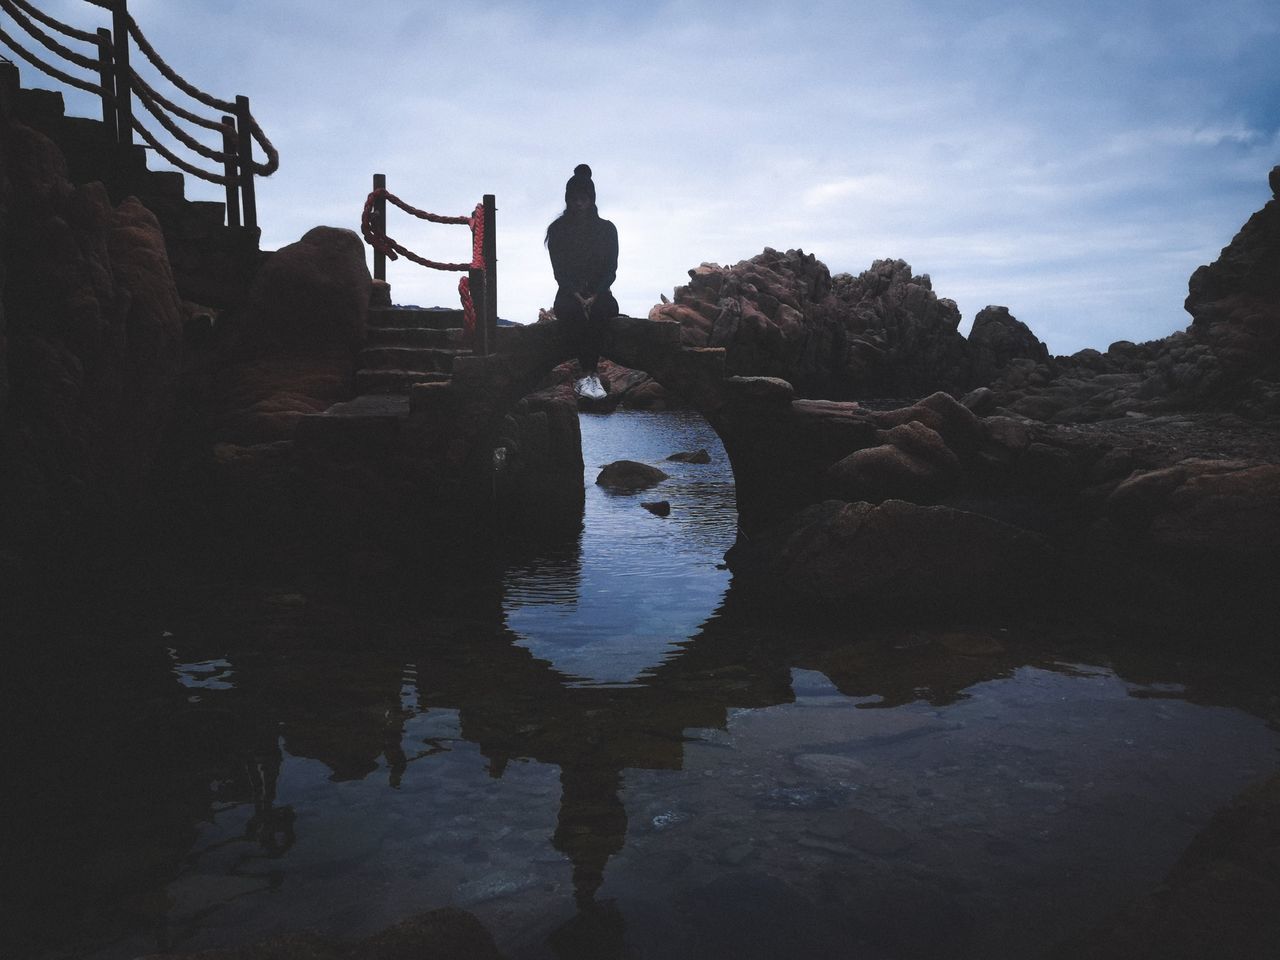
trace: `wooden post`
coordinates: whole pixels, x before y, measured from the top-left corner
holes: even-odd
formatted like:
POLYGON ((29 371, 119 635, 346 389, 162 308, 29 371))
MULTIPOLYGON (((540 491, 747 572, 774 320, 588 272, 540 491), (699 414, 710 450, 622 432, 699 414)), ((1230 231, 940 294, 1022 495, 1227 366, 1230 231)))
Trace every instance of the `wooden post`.
POLYGON ((485 308, 483 316, 485 355, 495 351, 497 338, 496 332, 497 322, 496 295, 496 247, 495 226, 496 204, 494 195, 484 194, 483 199, 484 233, 483 242, 483 257, 485 265, 485 308))
POLYGON ((233 116, 224 116, 220 119, 224 125, 223 135, 224 175, 227 181, 225 187, 227 226, 232 227, 239 227, 241 222, 238 188, 238 154, 236 120, 233 116))
MULTIPOLYGON (((375 231, 382 236, 386 236, 386 202, 385 197, 379 197, 375 200, 372 212, 372 225, 375 231)), ((374 280, 386 282, 386 255, 380 248, 374 248, 374 280)), ((386 174, 373 174, 373 191, 386 190, 386 174)))
POLYGON ((238 158, 243 225, 250 230, 257 230, 256 205, 252 151, 253 142, 250 106, 248 96, 238 95, 236 99, 237 135, 238 158))
POLYGON ((116 88, 114 60, 111 31, 104 27, 97 30, 97 39, 99 62, 99 79, 102 89, 102 116, 105 130, 113 141, 118 137, 116 118, 115 92, 116 88))
POLYGON ((113 19, 112 36, 114 72, 115 114, 117 134, 117 142, 123 145, 131 145, 133 141, 132 110, 132 85, 129 52, 130 40, 127 22, 127 0, 118 0, 116 6, 112 8, 113 19))

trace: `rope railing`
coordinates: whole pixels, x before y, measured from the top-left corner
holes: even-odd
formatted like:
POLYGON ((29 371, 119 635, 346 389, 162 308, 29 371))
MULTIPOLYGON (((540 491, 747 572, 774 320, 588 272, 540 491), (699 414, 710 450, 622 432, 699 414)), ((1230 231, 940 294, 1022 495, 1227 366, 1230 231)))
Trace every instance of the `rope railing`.
POLYGON ((114 101, 114 93, 100 83, 93 83, 67 73, 43 61, 15 41, 4 29, 0 27, 0 42, 30 64, 48 75, 69 85, 104 98, 114 101))
POLYGON ((193 85, 162 59, 127 9, 127 0, 86 0, 89 4, 111 11, 112 30, 101 29, 94 33, 64 24, 25 0, 0 0, 0 11, 8 14, 17 28, 52 53, 63 63, 96 73, 96 83, 78 76, 37 56, 0 27, 0 42, 40 71, 68 85, 101 97, 104 122, 118 144, 133 144, 135 132, 155 152, 183 172, 226 188, 228 224, 239 227, 242 213, 245 227, 257 229, 253 176, 269 176, 279 168, 279 155, 250 111, 247 97, 225 100, 213 96, 193 85), (129 64, 130 40, 165 80, 196 102, 224 113, 217 120, 199 115, 160 93, 129 64), (179 155, 175 148, 163 142, 135 116, 131 104, 134 93, 147 111, 180 148, 220 166, 221 170, 209 170, 179 155), (38 25, 72 40, 97 45, 97 57, 86 56, 61 43, 38 25), (211 131, 220 137, 220 147, 200 142, 182 124, 211 131), (252 154, 255 141, 266 158, 257 161, 252 154))
MULTIPOLYGON (((238 107, 235 103, 217 98, 193 85, 174 70, 154 49, 132 16, 125 12, 123 16, 129 33, 147 58, 163 76, 189 97, 214 109, 233 114, 238 107)), ((253 164, 254 172, 261 176, 269 176, 278 169, 278 154, 255 120, 250 116, 249 133, 263 149, 268 159, 265 164, 253 164)))
POLYGON ((396 260, 401 256, 424 267, 444 271, 466 271, 469 275, 459 278, 458 291, 463 310, 465 335, 481 354, 489 351, 492 327, 496 320, 493 241, 493 197, 487 195, 468 216, 451 216, 432 213, 412 206, 385 188, 383 176, 377 175, 373 189, 366 198, 361 217, 361 234, 375 252, 375 278, 385 280, 385 259, 396 260), (472 236, 471 262, 440 262, 423 257, 409 249, 386 233, 385 205, 388 201, 416 218, 439 224, 468 225, 472 236), (484 306, 478 311, 472 284, 479 281, 484 306), (484 323, 477 323, 477 312, 484 313, 484 323))
POLYGON ((21 9, 29 16, 42 23, 46 26, 68 37, 90 43, 96 43, 97 38, 94 33, 77 29, 64 24, 35 7, 26 0, 12 0, 13 5, 21 9))

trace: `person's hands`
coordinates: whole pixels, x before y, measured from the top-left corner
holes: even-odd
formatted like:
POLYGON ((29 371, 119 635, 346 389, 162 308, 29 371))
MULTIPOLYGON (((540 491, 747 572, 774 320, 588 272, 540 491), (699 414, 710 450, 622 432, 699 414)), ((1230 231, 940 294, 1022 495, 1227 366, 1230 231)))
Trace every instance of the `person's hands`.
POLYGON ((587 296, 580 294, 574 294, 578 301, 582 306, 584 310, 588 312, 596 299, 595 295, 587 296))

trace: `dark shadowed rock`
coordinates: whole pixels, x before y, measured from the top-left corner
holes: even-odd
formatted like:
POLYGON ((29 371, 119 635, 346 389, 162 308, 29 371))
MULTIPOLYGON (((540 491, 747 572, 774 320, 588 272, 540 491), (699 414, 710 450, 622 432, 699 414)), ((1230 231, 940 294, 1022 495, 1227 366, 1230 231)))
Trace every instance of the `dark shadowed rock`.
POLYGON ((972 378, 979 384, 989 383, 1012 359, 1028 359, 1038 363, 1048 363, 1050 359, 1047 347, 1037 339, 1028 327, 1011 315, 1006 306, 987 306, 976 315, 968 340, 972 363, 972 378))
POLYGON ((282 248, 268 259, 253 287, 249 304, 244 313, 230 320, 233 361, 223 368, 216 401, 215 423, 219 439, 246 445, 290 438, 297 420, 307 413, 317 413, 351 396, 357 351, 364 335, 370 280, 361 241, 354 232, 331 227, 315 227, 297 242, 282 248))
POLYGON ((659 517, 666 517, 670 515, 671 509, 670 501, 663 500, 654 502, 642 502, 640 506, 659 517))
POLYGON ((853 603, 906 612, 921 606, 979 603, 1023 599, 1052 571, 1055 554, 1043 537, 984 516, 943 506, 922 506, 892 499, 878 506, 832 500, 806 509, 793 519, 780 549, 774 554, 770 567, 771 576, 792 595, 841 605, 853 603))
POLYGON ((151 492, 164 434, 172 423, 182 360, 183 315, 159 224, 151 213, 131 198, 113 208, 101 183, 77 187, 68 182, 66 160, 50 140, 25 126, 0 117, 0 280, 3 303, 0 313, 0 423, 0 549, 10 544, 15 555, 57 557, 88 545, 135 540, 140 509, 151 492))
POLYGON ((620 460, 605 466, 597 477, 596 484, 617 491, 636 491, 653 486, 668 478, 668 474, 653 466, 629 460, 620 460))
POLYGON ((1280 465, 1251 465, 1245 462, 1195 459, 1162 469, 1136 473, 1118 486, 1107 501, 1107 514, 1113 521, 1142 534, 1160 548, 1181 553, 1244 557, 1274 557, 1280 540, 1280 465))

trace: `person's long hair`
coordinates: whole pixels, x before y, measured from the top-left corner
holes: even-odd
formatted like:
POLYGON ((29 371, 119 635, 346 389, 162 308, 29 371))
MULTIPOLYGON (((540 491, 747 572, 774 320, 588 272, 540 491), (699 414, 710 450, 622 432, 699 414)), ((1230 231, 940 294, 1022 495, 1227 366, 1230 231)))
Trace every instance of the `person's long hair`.
MULTIPOLYGON (((570 213, 569 207, 566 205, 564 211, 554 220, 549 224, 544 237, 544 247, 549 245, 549 239, 551 231, 555 226, 569 217, 570 213)), ((586 213, 585 219, 589 221, 599 219, 598 209, 594 201, 586 213)))

